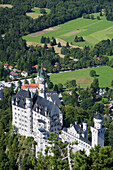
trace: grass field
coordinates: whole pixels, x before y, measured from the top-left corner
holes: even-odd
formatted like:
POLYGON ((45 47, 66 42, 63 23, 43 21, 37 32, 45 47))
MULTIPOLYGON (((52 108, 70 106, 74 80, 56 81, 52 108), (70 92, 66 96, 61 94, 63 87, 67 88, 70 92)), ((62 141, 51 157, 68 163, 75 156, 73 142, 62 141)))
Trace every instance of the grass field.
MULTIPOLYGON (((100 20, 97 20, 96 17, 100 14, 96 13, 95 15, 94 13, 95 19, 86 19, 80 18, 73 20, 70 21, 60 25, 57 26, 61 28, 50 32, 43 34, 43 36, 50 37, 50 38, 53 37, 62 39, 71 43, 72 41, 72 44, 82 46, 89 45, 90 47, 93 46, 100 41, 104 39, 109 39, 113 38, 113 22, 111 21, 107 21, 105 17, 105 16, 100 17, 100 20), (82 37, 86 40, 83 42, 79 42, 75 43, 74 41, 74 37, 77 35, 78 36, 84 36, 82 37)), ((28 41, 36 42, 40 42, 42 35, 35 37, 29 36, 27 36, 22 37, 28 41)))
POLYGON ((55 84, 62 83, 64 85, 68 79, 70 82, 70 80, 75 79, 77 83, 77 85, 80 85, 80 87, 85 88, 89 86, 90 86, 90 85, 93 80, 93 78, 89 75, 91 70, 95 70, 97 75, 98 75, 97 77, 99 81, 99 86, 102 87, 110 87, 111 85, 110 86, 112 79, 113 81, 113 68, 107 66, 103 66, 101 67, 91 68, 83 69, 67 72, 59 73, 55 74, 51 74, 50 76, 50 80, 55 84))
MULTIPOLYGON (((32 17, 34 19, 38 18, 39 16, 44 15, 40 13, 40 8, 36 7, 34 7, 33 9, 32 7, 32 12, 25 13, 27 14, 25 15, 32 17)), ((47 14, 51 13, 50 12, 50 9, 44 8, 45 9, 47 14)))

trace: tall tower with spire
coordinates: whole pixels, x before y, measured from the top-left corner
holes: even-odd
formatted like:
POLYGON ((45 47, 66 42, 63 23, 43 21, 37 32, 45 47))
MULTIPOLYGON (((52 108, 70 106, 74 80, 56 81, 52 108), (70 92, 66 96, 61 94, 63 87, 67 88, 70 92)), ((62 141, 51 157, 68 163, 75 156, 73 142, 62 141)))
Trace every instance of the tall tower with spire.
POLYGON ((98 112, 94 117, 94 127, 91 127, 92 137, 92 147, 93 147, 99 143, 101 147, 104 147, 104 137, 106 129, 106 127, 102 127, 103 120, 103 116, 101 116, 98 112))
POLYGON ((42 98, 46 98, 46 85, 44 73, 43 68, 42 66, 41 69, 38 73, 37 76, 37 82, 39 85, 39 96, 44 97, 42 98))

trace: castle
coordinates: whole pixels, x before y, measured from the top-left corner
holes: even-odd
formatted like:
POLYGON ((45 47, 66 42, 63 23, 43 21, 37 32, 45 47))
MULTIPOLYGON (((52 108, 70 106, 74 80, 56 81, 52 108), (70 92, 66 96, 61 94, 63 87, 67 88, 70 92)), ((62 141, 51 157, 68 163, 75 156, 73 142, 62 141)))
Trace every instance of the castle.
POLYGON ((76 151, 85 149, 87 155, 89 154, 89 150, 93 147, 99 143, 102 148, 104 145, 104 136, 106 129, 105 127, 102 127, 103 118, 98 112, 94 117, 94 127, 91 127, 92 137, 92 142, 88 141, 87 122, 85 119, 82 125, 78 125, 76 121, 74 126, 71 124, 69 128, 67 128, 63 127, 63 115, 61 111, 57 105, 55 101, 53 102, 47 99, 46 96, 46 92, 45 79, 42 70, 41 70, 40 74, 37 75, 37 83, 39 83, 38 91, 38 95, 29 90, 29 85, 26 90, 20 89, 12 98, 12 112, 13 116, 12 123, 17 129, 17 133, 27 137, 33 137, 34 139, 37 143, 36 148, 36 152, 40 151, 44 154, 46 146, 48 145, 47 141, 47 137, 48 137, 50 132, 53 132, 59 135, 59 138, 61 138, 63 142, 67 142, 70 143, 74 141, 78 141, 78 145, 74 145, 73 148, 73 152, 77 152, 76 151))

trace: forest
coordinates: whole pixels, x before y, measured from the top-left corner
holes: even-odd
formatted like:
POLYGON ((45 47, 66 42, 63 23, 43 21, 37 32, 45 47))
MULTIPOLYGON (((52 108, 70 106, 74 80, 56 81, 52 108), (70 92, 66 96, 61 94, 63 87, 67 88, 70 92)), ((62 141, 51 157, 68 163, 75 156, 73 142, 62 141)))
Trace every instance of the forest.
POLYGON ((106 12, 105 11, 106 17, 111 11, 113 3, 110 0, 108 4, 107 1, 93 1, 93 0, 89 2, 88 0, 84 1, 80 0, 81 1, 48 1, 50 0, 42 1, 20 1, 3 1, 0 3, 9 3, 13 5, 13 8, 0 8, 0 21, 1 25, 0 30, 0 61, 4 63, 7 62, 12 65, 17 67, 18 69, 27 71, 30 75, 32 72, 32 66, 36 64, 40 65, 42 63, 45 68, 47 68, 48 72, 57 72, 60 70, 64 70, 80 68, 96 65, 106 64, 110 65, 107 57, 101 55, 113 55, 112 48, 112 40, 103 41, 98 44, 93 48, 86 47, 82 50, 78 49, 71 49, 68 47, 62 47, 61 53, 65 55, 64 59, 61 59, 54 51, 54 47, 50 41, 51 48, 47 48, 46 41, 44 48, 40 47, 27 47, 25 40, 22 40, 22 36, 33 32, 42 30, 51 26, 55 26, 70 20, 80 17, 85 13, 91 13, 100 11, 104 7, 106 12), (26 12, 29 12, 33 6, 37 6, 41 8, 47 8, 51 9, 50 14, 46 14, 34 20, 26 15, 26 12), (70 59, 70 55, 74 58, 79 58, 79 62, 77 63, 70 59), (57 67, 54 66, 55 62, 63 63, 57 67), (96 59, 96 55, 98 57, 102 57, 100 62, 96 59))
MULTIPOLYGON (((32 66, 36 64, 40 65, 42 64, 50 72, 57 72, 61 70, 65 70, 86 67, 96 65, 106 64, 113 67, 113 60, 109 62, 109 58, 105 55, 113 55, 113 40, 104 40, 94 46, 94 48, 85 47, 83 50, 71 48, 68 46, 62 48, 62 54, 66 55, 62 60, 54 51, 54 45, 48 48, 45 43, 45 47, 32 47, 34 46, 27 47, 26 41, 22 39, 22 36, 33 32, 42 30, 49 27, 57 25, 76 18, 81 17, 83 13, 90 14, 96 12, 100 12, 104 7, 107 20, 113 20, 113 4, 112 0, 81 0, 77 1, 73 0, 43 0, 39 1, 33 0, 15 0, 0 0, 0 4, 12 4, 14 8, 0 8, 0 61, 3 63, 7 62, 12 65, 17 67, 19 69, 27 71, 30 75, 32 72, 32 66), (30 12, 32 7, 48 8, 51 9, 50 14, 46 14, 34 20, 27 16, 26 17, 26 12, 30 12), (69 57, 80 59, 78 63, 76 63, 69 57), (55 62, 62 63, 56 67, 54 66, 55 62), (101 60, 96 60, 99 56, 101 60)), ((0 169, 6 170, 11 169, 24 169, 54 169, 56 170, 69 169, 68 159, 63 160, 62 153, 63 148, 64 155, 67 156, 67 144, 62 144, 53 133, 48 140, 49 140, 56 144, 60 147, 52 147, 51 149, 55 156, 48 156, 48 148, 47 148, 45 157, 40 152, 37 159, 35 157, 35 143, 32 138, 26 138, 16 134, 15 129, 11 124, 12 124, 11 98, 14 93, 12 84, 11 88, 4 88, 4 99, 0 101, 0 169)), ((72 97, 65 93, 63 95, 63 99, 64 103, 62 109, 64 116, 64 125, 69 126, 70 122, 73 123, 76 119, 81 123, 85 117, 88 121, 89 125, 91 125, 95 110, 101 113, 109 113, 108 109, 104 108, 104 102, 98 102, 103 100, 95 96, 98 89, 98 79, 95 78, 89 89, 80 90, 78 86, 77 93, 75 83, 74 88, 72 93, 72 97), (79 103, 77 98, 80 94, 82 102, 79 103), (88 99, 86 99, 88 95, 88 99)), ((98 146, 91 150, 90 156, 86 156, 84 152, 79 152, 73 155, 72 153, 71 157, 73 164, 73 169, 100 169, 113 167, 113 124, 110 118, 104 118, 104 124, 107 128, 107 132, 105 138, 105 143, 106 147, 102 148, 98 146)), ((106 95, 113 99, 113 89, 106 90, 106 95)), ((1 77, 7 77, 2 65, 0 69, 0 73, 1 77)), ((58 88, 58 92, 62 92, 62 87, 60 85, 53 88, 58 88)), ((51 89, 52 84, 49 81, 51 89)))

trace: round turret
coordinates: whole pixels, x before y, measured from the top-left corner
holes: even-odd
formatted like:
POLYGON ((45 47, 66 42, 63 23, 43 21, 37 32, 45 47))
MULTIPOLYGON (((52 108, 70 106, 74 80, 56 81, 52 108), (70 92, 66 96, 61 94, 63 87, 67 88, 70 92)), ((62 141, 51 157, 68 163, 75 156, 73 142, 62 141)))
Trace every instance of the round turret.
POLYGON ((88 124, 86 120, 84 120, 82 124, 83 124, 83 131, 87 131, 87 124, 88 124))
POLYGON ((103 116, 101 116, 98 112, 94 117, 94 127, 97 129, 101 129, 102 128, 103 116))

